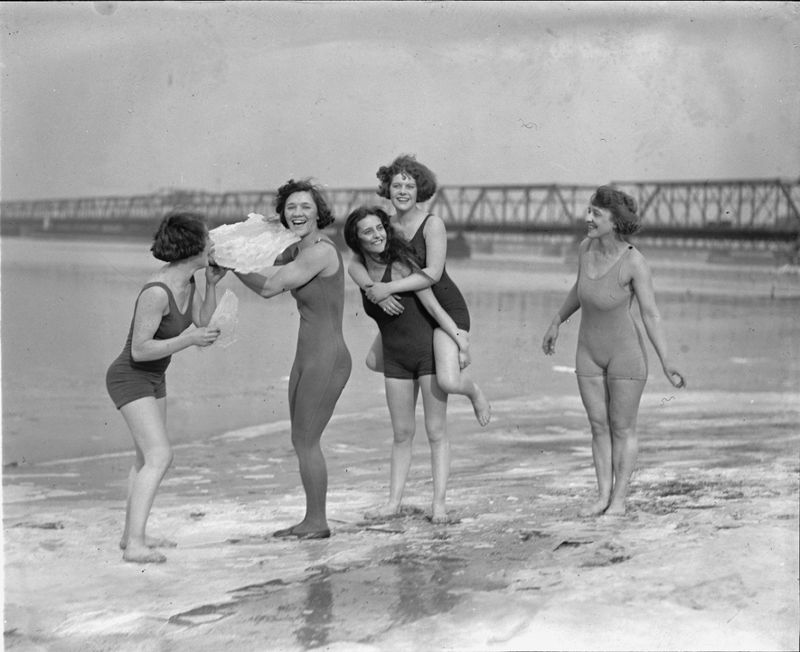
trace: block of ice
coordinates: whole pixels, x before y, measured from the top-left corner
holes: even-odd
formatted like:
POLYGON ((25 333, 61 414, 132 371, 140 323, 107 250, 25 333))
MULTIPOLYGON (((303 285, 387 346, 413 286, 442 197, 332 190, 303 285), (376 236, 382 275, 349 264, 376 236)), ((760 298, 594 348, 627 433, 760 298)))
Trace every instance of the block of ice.
POLYGON ((214 259, 217 264, 244 273, 255 272, 273 265, 277 256, 293 243, 298 242, 300 238, 287 229, 276 219, 268 220, 259 214, 249 213, 247 221, 222 225, 210 231, 209 235, 214 245, 214 259))
POLYGON ((208 327, 220 329, 220 334, 214 344, 225 348, 236 342, 236 328, 238 324, 238 298, 230 289, 226 289, 221 299, 218 301, 217 306, 209 322, 208 327))

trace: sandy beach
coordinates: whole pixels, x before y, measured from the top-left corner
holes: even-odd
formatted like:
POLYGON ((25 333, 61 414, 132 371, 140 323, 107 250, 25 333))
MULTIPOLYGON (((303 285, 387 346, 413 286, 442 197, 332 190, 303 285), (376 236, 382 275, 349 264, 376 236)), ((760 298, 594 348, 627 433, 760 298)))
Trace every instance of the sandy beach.
MULTIPOLYGON (((797 650, 800 627, 798 596, 798 483, 800 476, 800 405, 796 364, 779 380, 769 375, 775 345, 753 343, 737 365, 726 360, 706 378, 690 368, 690 389, 677 392, 655 375, 647 385, 639 416, 640 450, 626 517, 582 518, 578 514, 596 491, 586 418, 568 368, 532 369, 553 379, 550 391, 507 391, 494 402, 494 419, 485 430, 478 425, 465 398, 451 397, 449 415, 453 461, 448 496, 450 524, 435 527, 428 519, 431 491, 429 456, 420 411, 412 470, 402 516, 384 521, 364 521, 363 512, 386 498, 391 432, 379 392, 366 410, 343 404, 322 439, 329 468, 328 512, 333 534, 329 540, 293 542, 272 538, 272 532, 300 520, 304 502, 284 419, 175 444, 175 462, 157 495, 148 530, 178 541, 164 565, 123 564, 118 544, 123 524, 125 482, 132 455, 129 451, 4 466, 5 648, 11 650, 76 651, 361 650, 374 652, 465 650, 797 650), (732 380, 721 390, 723 376, 747 373, 745 392, 732 380)), ((660 295, 754 296, 796 302, 798 277, 768 269, 653 265, 660 295)), ((558 263, 532 276, 524 262, 495 263, 478 258, 451 266, 460 284, 511 292, 524 286, 557 292, 568 287, 570 277, 558 263)))
POLYGON ((270 538, 274 530, 294 522, 303 509, 293 456, 283 423, 231 432, 176 450, 176 462, 156 500, 150 529, 179 541, 163 566, 123 564, 116 544, 121 532, 126 456, 48 464, 17 475, 5 486, 5 644, 15 650, 640 650, 794 650, 798 641, 798 396, 771 393, 742 395, 706 392, 667 397, 649 392, 642 403, 640 464, 633 483, 628 516, 617 518, 580 518, 577 510, 594 495, 595 484, 582 408, 577 397, 539 397, 498 402, 492 424, 485 431, 475 423, 468 405, 453 401, 453 472, 449 496, 452 524, 435 527, 425 518, 431 491, 426 443, 418 436, 404 516, 381 522, 363 521, 362 512, 386 494, 388 435, 380 406, 366 414, 337 416, 325 437, 330 474, 329 512, 334 536, 324 541, 291 542, 270 538), (363 430, 376 430, 374 446, 364 446, 363 430))

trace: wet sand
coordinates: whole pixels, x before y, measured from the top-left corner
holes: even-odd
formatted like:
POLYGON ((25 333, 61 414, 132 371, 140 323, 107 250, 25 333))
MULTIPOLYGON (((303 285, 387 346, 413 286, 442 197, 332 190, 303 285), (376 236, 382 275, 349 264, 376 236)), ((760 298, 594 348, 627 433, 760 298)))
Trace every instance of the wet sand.
MULTIPOLYGON (((333 537, 321 541, 275 540, 270 534, 301 519, 304 502, 285 421, 217 434, 201 441, 176 444, 176 460, 156 498, 148 531, 177 540, 164 565, 125 564, 117 547, 124 518, 125 481, 132 456, 130 452, 4 468, 5 649, 84 651, 353 650, 797 650, 800 631, 798 595, 798 511, 800 394, 795 391, 672 391, 662 378, 652 377, 642 402, 639 421, 640 453, 625 517, 583 518, 578 511, 596 495, 588 428, 577 390, 506 397, 494 402, 494 420, 482 430, 465 398, 451 397, 449 412, 453 465, 448 497, 450 524, 436 527, 427 520, 431 491, 429 456, 420 414, 412 469, 401 518, 364 522, 362 513, 387 497, 390 432, 384 402, 362 411, 337 413, 322 441, 329 466, 328 510, 333 537)), ((765 296, 778 285, 778 296, 798 297, 797 277, 768 270, 695 271, 655 266, 659 293, 724 292, 765 296)), ((558 292, 569 280, 558 266, 531 279, 523 263, 509 261, 501 276, 488 277, 478 256, 467 268, 454 265, 460 282, 527 284, 558 292)))
POLYGON ((303 504, 285 423, 225 433, 203 443, 182 445, 153 508, 149 531, 177 540, 164 565, 122 564, 117 544, 123 522, 124 481, 129 455, 44 464, 8 477, 5 489, 5 641, 7 649, 30 650, 508 650, 793 650, 798 643, 798 395, 688 392, 670 396, 647 393, 640 416, 641 450, 626 517, 580 518, 577 511, 594 496, 595 484, 582 408, 577 397, 522 398, 497 402, 493 423, 481 430, 465 401, 452 399, 453 465, 448 501, 452 523, 436 527, 427 520, 431 490, 425 433, 419 434, 402 518, 364 522, 362 512, 386 495, 388 438, 382 406, 361 415, 337 415, 324 439, 330 474, 329 515, 334 534, 329 540, 293 542, 271 538, 272 531, 299 521, 303 504), (364 446, 364 432, 375 430, 374 445, 364 446))

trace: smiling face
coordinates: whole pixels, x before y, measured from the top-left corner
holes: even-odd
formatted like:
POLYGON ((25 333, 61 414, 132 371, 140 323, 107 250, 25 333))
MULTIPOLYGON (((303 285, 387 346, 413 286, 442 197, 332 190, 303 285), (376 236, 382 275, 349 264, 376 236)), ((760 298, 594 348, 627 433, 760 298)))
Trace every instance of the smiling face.
POLYGON ((389 197, 395 209, 399 212, 405 212, 414 208, 417 202, 417 184, 414 178, 402 172, 400 172, 393 177, 389 187, 389 197))
POLYGON ((297 235, 302 238, 317 230, 317 226, 318 212, 316 203, 311 192, 305 191, 299 191, 289 195, 285 203, 283 214, 284 219, 289 229, 297 235))
POLYGON ((378 255, 384 251, 387 243, 387 235, 382 221, 377 215, 369 214, 363 218, 358 222, 356 231, 360 248, 367 255, 378 255))
POLYGON ((587 224, 587 237, 592 238, 600 238, 607 235, 615 233, 614 225, 611 211, 594 205, 590 205, 587 212, 586 222, 587 224))

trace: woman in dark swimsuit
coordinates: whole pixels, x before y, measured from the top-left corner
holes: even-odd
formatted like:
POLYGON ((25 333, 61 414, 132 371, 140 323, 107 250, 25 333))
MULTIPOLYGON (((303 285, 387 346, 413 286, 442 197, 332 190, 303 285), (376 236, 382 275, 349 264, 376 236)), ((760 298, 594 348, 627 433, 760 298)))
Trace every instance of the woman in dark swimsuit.
POLYGON ((298 458, 300 474, 306 497, 306 512, 302 522, 274 533, 276 537, 294 537, 298 539, 317 539, 330 537, 330 531, 326 516, 327 468, 320 444, 321 436, 333 413, 336 404, 350 376, 351 360, 342 332, 344 297, 344 271, 342 258, 333 242, 321 231, 335 220, 319 189, 308 181, 291 180, 277 190, 276 209, 284 226, 300 237, 300 242, 283 254, 278 265, 268 275, 235 273, 246 286, 264 298, 270 298, 289 290, 296 301, 300 317, 296 354, 289 380, 289 402, 292 443, 298 458))
POLYGON ((129 474, 125 527, 120 543, 125 561, 140 563, 162 563, 167 558, 154 547, 175 547, 175 542, 145 536, 146 524, 157 490, 173 459, 166 426, 166 370, 173 354, 193 346, 209 346, 218 338, 219 330, 206 328, 216 307, 216 285, 227 271, 207 264, 212 248, 203 216, 192 213, 172 212, 163 219, 151 247, 154 257, 167 263, 154 274, 138 295, 128 336, 122 352, 107 370, 106 381, 109 395, 127 423, 135 444, 136 460, 129 474), (195 271, 206 268, 206 295, 196 300, 195 271), (188 329, 194 323, 198 328, 188 329))
POLYGON ((579 247, 578 278, 544 336, 543 349, 546 355, 554 354, 560 324, 581 308, 581 316, 576 357, 576 371, 579 389, 592 429, 592 450, 599 491, 598 500, 583 511, 583 515, 620 515, 625 513, 625 501, 638 450, 636 425, 640 400, 648 375, 646 352, 642 336, 631 313, 633 298, 637 300, 645 330, 659 358, 663 372, 674 387, 685 387, 685 379, 669 359, 648 265, 641 253, 626 241, 626 237, 639 231, 640 221, 633 198, 611 187, 603 186, 591 198, 587 220, 588 235, 579 247))
MULTIPOLYGON (((385 517, 399 512, 412 457, 412 446, 416 425, 415 415, 417 394, 422 393, 426 430, 430 446, 433 482, 432 523, 443 523, 447 520, 445 501, 450 462, 450 452, 446 426, 447 395, 438 385, 434 347, 434 330, 441 327, 457 348, 468 356, 468 339, 440 304, 429 287, 419 291, 398 293, 396 299, 404 309, 392 316, 367 299, 362 289, 362 302, 366 313, 375 320, 379 327, 386 397, 394 432, 391 461, 389 500, 386 504, 365 514, 367 518, 385 517)), ((414 251, 406 241, 395 234, 387 214, 378 207, 360 207, 348 216, 344 229, 345 241, 375 282, 391 283, 393 278, 403 278, 419 267, 414 251)))
MULTIPOLYGON (((470 322, 469 312, 463 296, 446 271, 447 234, 444 222, 437 216, 426 212, 420 205, 430 199, 436 191, 436 178, 432 171, 412 157, 403 155, 397 158, 388 166, 382 166, 376 174, 381 183, 377 195, 390 200, 395 211, 391 221, 398 234, 410 242, 423 268, 403 278, 387 283, 373 281, 357 257, 352 260, 348 268, 351 277, 366 294, 367 298, 389 314, 396 314, 402 309, 393 294, 431 288, 438 301, 456 323, 465 337, 469 338, 470 322)), ((470 362, 469 358, 443 330, 437 328, 434 334, 434 349, 436 353, 437 377, 440 387, 447 393, 467 396, 472 403, 476 418, 483 427, 491 420, 491 405, 481 389, 466 369, 470 362)), ((377 371, 381 371, 380 342, 377 338, 367 359, 368 366, 377 371)))

